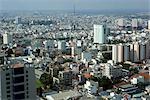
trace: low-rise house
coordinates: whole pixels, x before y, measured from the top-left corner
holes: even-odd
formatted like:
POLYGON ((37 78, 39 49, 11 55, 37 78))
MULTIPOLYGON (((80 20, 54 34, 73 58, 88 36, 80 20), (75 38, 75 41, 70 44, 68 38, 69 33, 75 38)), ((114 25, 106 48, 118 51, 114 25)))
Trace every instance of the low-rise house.
POLYGON ((84 88, 86 89, 88 94, 96 94, 98 91, 98 82, 95 82, 91 80, 90 81, 86 81, 86 84, 84 84, 84 88))
POLYGON ((136 77, 137 76, 133 77, 130 81, 131 81, 131 85, 132 84, 144 83, 144 77, 142 76, 138 76, 136 77))
POLYGON ((138 87, 135 86, 130 84, 124 84, 126 85, 122 85, 119 87, 119 91, 120 89, 122 93, 132 94, 136 92, 137 92, 138 87))

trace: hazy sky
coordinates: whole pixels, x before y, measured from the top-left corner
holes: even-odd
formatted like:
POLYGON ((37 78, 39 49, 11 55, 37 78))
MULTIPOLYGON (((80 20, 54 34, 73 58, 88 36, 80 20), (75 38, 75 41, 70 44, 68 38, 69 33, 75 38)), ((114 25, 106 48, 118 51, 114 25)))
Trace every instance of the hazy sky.
POLYGON ((73 8, 74 3, 75 5, 77 10, 111 10, 118 10, 116 9, 125 10, 131 10, 129 9, 138 10, 143 10, 150 9, 150 0, 0 0, 0 10, 72 10, 73 8))

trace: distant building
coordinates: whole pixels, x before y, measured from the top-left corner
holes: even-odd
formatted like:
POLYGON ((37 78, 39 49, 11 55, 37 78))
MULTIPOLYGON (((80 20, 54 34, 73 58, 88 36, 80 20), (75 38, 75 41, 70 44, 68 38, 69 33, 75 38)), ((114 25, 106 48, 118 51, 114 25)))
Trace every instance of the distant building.
POLYGON ((106 34, 107 31, 106 26, 102 25, 94 25, 94 43, 102 44, 106 42, 106 36, 107 32, 106 34))
POLYGON ((58 49, 63 51, 66 50, 66 41, 58 41, 58 49))
POLYGON ((124 27, 125 25, 125 20, 122 18, 121 18, 117 20, 117 25, 120 27, 124 27))
POLYGON ((44 42, 46 50, 47 49, 53 49, 54 47, 54 40, 47 40, 45 41, 44 42))
POLYGON ((21 24, 22 20, 21 22, 21 17, 16 17, 15 20, 16 25, 17 24, 21 24))
POLYGON ((112 45, 112 61, 113 59, 114 63, 121 62, 130 61, 134 62, 138 62, 146 59, 150 57, 148 57, 149 51, 149 49, 148 42, 144 43, 140 43, 136 42, 135 43, 129 44, 120 44, 112 45))
POLYGON ((12 43, 13 41, 12 34, 8 34, 4 33, 3 36, 3 44, 7 44, 7 45, 12 43))
POLYGON ((148 28, 150 31, 150 20, 148 20, 148 28))
POLYGON ((138 28, 138 20, 136 19, 132 19, 131 25, 132 23, 132 28, 136 28, 134 29, 138 28))
POLYGON ((114 62, 114 63, 118 62, 118 46, 117 45, 113 45, 112 48, 112 59, 114 62))

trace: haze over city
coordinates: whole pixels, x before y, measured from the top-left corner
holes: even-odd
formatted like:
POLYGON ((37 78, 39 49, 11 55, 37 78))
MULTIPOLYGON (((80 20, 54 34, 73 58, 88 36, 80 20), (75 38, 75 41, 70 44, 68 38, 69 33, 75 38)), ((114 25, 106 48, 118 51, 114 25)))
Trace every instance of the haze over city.
POLYGON ((150 0, 0 0, 0 100, 150 100, 150 0))
POLYGON ((125 11, 126 10, 131 10, 148 11, 150 8, 150 0, 0 0, 0 10, 8 10, 12 11, 15 10, 72 10, 74 5, 76 6, 76 10, 109 10, 113 11, 116 10, 116 11, 119 10, 119 11, 121 10, 125 11))

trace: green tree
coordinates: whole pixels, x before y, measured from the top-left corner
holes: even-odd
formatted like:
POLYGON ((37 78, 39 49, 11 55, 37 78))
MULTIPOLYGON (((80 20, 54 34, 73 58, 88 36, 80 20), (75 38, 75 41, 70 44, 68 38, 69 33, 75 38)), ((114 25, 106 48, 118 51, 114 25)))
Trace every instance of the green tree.
POLYGON ((45 89, 47 86, 52 87, 53 81, 53 79, 49 74, 45 73, 41 75, 40 81, 43 85, 45 89))
POLYGON ((111 89, 112 87, 112 81, 108 78, 105 76, 101 77, 103 78, 93 77, 90 79, 99 83, 99 87, 103 87, 104 90, 111 89))
POLYGON ((111 89, 112 87, 112 81, 108 78, 105 76, 103 76, 99 81, 99 85, 101 88, 102 86, 104 90, 111 89))

